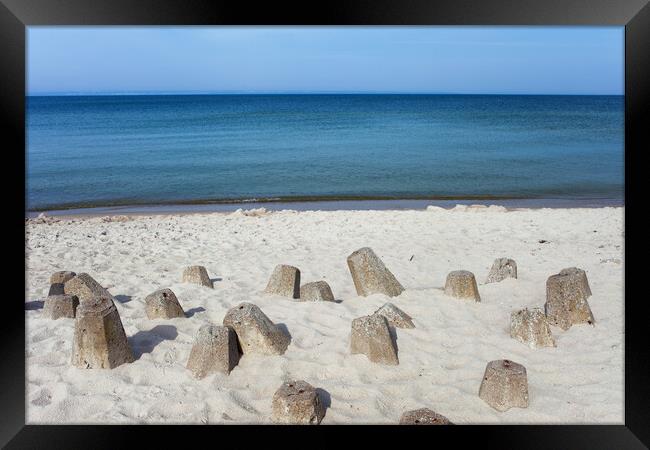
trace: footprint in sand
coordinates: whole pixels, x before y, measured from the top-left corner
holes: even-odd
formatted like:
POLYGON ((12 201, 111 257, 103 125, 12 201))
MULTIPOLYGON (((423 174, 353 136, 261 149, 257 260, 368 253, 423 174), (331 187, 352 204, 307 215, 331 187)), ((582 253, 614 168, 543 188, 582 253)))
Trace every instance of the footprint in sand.
POLYGON ((174 349, 171 349, 166 352, 164 356, 164 361, 166 365, 170 367, 174 365, 176 361, 176 353, 174 349))
POLYGON ((50 404, 52 396, 51 392, 48 389, 44 388, 39 391, 39 392, 34 399, 32 399, 30 403, 34 405, 42 407, 50 404))
POLYGON ((238 406, 248 412, 254 414, 259 415, 259 412, 251 405, 242 398, 240 394, 235 391, 231 391, 229 394, 232 399, 235 403, 238 406))
POLYGON ((391 418, 393 416, 394 412, 394 408, 389 405, 385 400, 381 398, 377 398, 375 402, 376 407, 380 414, 385 417, 387 418, 391 418))

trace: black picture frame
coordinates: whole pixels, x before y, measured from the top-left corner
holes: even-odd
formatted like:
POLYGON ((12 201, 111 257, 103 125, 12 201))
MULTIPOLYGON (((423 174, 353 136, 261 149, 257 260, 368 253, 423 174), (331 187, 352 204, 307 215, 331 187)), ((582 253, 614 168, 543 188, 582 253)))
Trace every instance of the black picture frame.
MULTIPOLYGON (((633 294, 643 290, 642 268, 632 263, 645 252, 640 222, 633 219, 641 207, 640 190, 644 173, 641 157, 648 148, 646 134, 650 124, 650 7, 647 0, 555 0, 551 1, 519 0, 451 0, 447 1, 413 0, 408 1, 364 0, 277 3, 192 0, 0 0, 0 107, 3 148, 3 175, 0 179, 5 197, 5 247, 10 247, 12 257, 4 257, 10 268, 4 274, 4 283, 12 288, 4 300, 2 338, 0 400, 0 443, 8 448, 119 448, 128 446, 137 435, 145 432, 149 443, 159 440, 168 446, 194 444, 196 438, 207 438, 219 445, 227 436, 245 442, 252 436, 314 445, 322 444, 311 436, 309 443, 280 427, 256 427, 253 434, 240 427, 192 427, 179 436, 177 427, 127 426, 25 426, 25 328, 23 307, 18 299, 25 270, 16 263, 24 249, 22 241, 12 236, 24 234, 25 200, 25 74, 26 26, 39 25, 456 25, 625 25, 625 238, 636 244, 625 246, 625 425, 403 427, 351 427, 377 442, 405 443, 418 438, 439 446, 443 439, 457 446, 472 438, 502 448, 567 448, 612 449, 645 448, 650 444, 650 361, 646 329, 648 325, 647 298, 633 294)), ((296 433, 328 435, 342 426, 291 429, 296 433)))

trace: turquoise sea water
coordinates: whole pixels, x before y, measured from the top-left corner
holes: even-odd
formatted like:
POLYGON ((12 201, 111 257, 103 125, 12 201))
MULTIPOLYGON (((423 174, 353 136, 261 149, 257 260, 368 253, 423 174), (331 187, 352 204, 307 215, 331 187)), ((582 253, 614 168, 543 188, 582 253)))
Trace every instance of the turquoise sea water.
POLYGON ((623 200, 624 179, 624 96, 336 95, 154 95, 145 96, 103 96, 27 97, 27 205, 29 210, 73 208, 98 206, 203 202, 264 199, 301 200, 351 198, 531 198, 623 200))

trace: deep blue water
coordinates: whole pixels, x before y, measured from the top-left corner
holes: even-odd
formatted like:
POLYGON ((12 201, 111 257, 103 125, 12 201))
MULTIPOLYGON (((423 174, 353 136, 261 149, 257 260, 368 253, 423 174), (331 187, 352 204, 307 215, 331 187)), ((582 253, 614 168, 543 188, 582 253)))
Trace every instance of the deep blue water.
POLYGON ((28 210, 128 204, 176 203, 230 199, 372 197, 507 197, 581 199, 590 198, 622 199, 624 183, 624 96, 371 95, 177 95, 171 96, 76 96, 27 98, 27 194, 28 210))

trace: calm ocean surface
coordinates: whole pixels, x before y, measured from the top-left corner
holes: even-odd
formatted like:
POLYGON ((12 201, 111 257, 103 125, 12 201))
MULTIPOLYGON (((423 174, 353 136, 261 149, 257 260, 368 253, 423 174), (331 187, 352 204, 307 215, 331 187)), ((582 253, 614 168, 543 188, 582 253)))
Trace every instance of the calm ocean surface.
POLYGON ((27 203, 30 210, 110 206, 264 199, 301 200, 349 198, 446 198, 499 197, 565 199, 603 199, 623 202, 624 174, 624 96, 341 95, 170 95, 166 96, 76 96, 27 98, 27 203))

